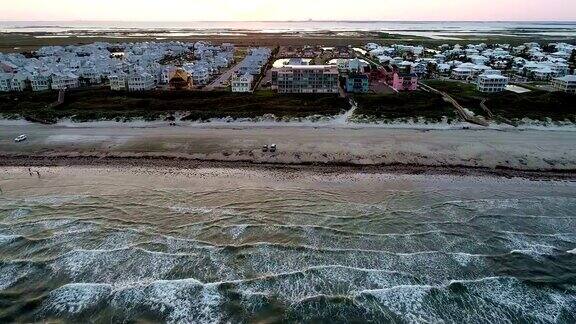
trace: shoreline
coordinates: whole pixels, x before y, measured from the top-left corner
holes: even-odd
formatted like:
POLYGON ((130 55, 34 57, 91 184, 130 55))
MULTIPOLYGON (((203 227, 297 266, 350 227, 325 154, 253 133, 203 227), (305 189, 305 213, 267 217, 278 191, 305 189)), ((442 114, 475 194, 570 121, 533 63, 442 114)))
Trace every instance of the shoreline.
POLYGON ((206 168, 227 168, 282 171, 289 172, 296 172, 303 171, 330 174, 338 173, 359 172, 372 174, 381 173, 404 175, 432 175, 468 176, 518 178, 536 181, 576 181, 576 170, 540 169, 525 170, 506 167, 497 167, 493 168, 478 166, 477 167, 460 165, 427 165, 394 163, 390 164, 378 164, 366 165, 342 162, 269 162, 247 161, 231 161, 162 156, 68 156, 64 155, 56 156, 12 155, 14 156, 0 155, 0 167, 106 167, 159 168, 193 169, 206 168))
POLYGON ((145 28, 114 30, 98 30, 66 28, 59 30, 47 30, 41 31, 19 30, 0 33, 0 52, 10 52, 31 51, 43 46, 64 46, 72 44, 82 44, 99 41, 111 43, 157 41, 207 41, 215 43, 229 42, 244 47, 249 47, 258 44, 266 46, 284 45, 289 46, 319 45, 326 46, 343 46, 352 45, 359 46, 371 42, 379 42, 389 44, 400 42, 440 45, 445 43, 454 44, 467 41, 476 42, 520 44, 531 41, 562 42, 571 41, 572 35, 568 34, 554 35, 545 35, 546 31, 563 33, 556 29, 527 32, 497 28, 488 32, 478 30, 455 34, 448 29, 438 28, 428 29, 424 26, 419 29, 399 29, 376 27, 369 29, 358 29, 352 26, 336 30, 327 30, 330 26, 311 28, 307 30, 299 29, 284 29, 270 30, 264 26, 260 29, 228 28, 207 29, 203 27, 191 28, 176 28, 163 29, 145 28), (170 34, 170 30, 179 32, 170 34))
POLYGON ((486 174, 505 176, 550 179, 576 179, 576 153, 573 149, 574 132, 550 131, 472 129, 468 130, 427 130, 366 127, 351 128, 329 127, 239 127, 235 125, 228 125, 201 127, 157 127, 147 128, 101 127, 74 128, 29 124, 18 126, 0 126, 0 133, 5 134, 0 140, 0 165, 27 165, 33 163, 37 165, 73 165, 118 164, 138 166, 147 164, 165 166, 180 164, 195 167, 200 164, 207 165, 240 166, 270 166, 286 168, 320 166, 324 169, 337 168, 349 168, 355 170, 365 170, 372 169, 381 172, 461 174, 486 174), (277 152, 263 152, 262 146, 277 144, 277 152), (20 134, 27 134, 28 139, 21 143, 14 143, 13 139, 20 134))
MULTIPOLYGON (((488 126, 480 126, 463 121, 445 122, 427 122, 418 117, 413 118, 409 121, 377 119, 371 122, 344 119, 346 114, 330 116, 323 116, 317 120, 313 120, 312 116, 304 118, 294 118, 288 121, 262 118, 252 119, 248 118, 235 120, 228 118, 213 118, 205 122, 197 121, 179 121, 177 127, 186 128, 240 128, 244 127, 257 128, 289 127, 296 128, 317 128, 319 127, 352 129, 371 128, 429 131, 436 130, 485 130, 508 131, 559 131, 576 132, 576 124, 567 122, 547 124, 543 122, 525 119, 525 123, 514 126, 504 123, 492 123, 488 126)), ((52 127, 81 129, 86 128, 163 128, 168 127, 168 121, 162 120, 147 121, 142 119, 136 119, 129 121, 98 120, 83 122, 75 122, 70 119, 61 119, 55 124, 47 125, 52 127)), ((0 118, 0 126, 19 126, 42 125, 21 118, 17 119, 0 118)))

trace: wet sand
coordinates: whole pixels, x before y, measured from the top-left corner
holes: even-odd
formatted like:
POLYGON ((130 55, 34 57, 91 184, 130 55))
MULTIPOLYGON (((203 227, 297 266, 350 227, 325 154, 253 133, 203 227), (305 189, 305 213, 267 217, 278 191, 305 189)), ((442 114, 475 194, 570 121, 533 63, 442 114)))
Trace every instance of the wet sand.
POLYGON ((393 129, 373 127, 331 126, 316 127, 308 126, 244 126, 237 124, 213 126, 209 125, 171 127, 164 126, 144 127, 117 127, 109 125, 72 127, 21 124, 0 126, 0 165, 89 165, 93 164, 156 165, 191 167, 221 164, 229 166, 294 167, 300 168, 312 165, 328 168, 358 168, 409 173, 491 174, 509 176, 574 178, 576 167, 575 132, 566 131, 506 130, 433 130, 393 129), (278 144, 278 153, 262 152, 261 146, 273 144, 278 144), (28 142, 14 143, 13 138, 22 133, 28 134, 28 142))

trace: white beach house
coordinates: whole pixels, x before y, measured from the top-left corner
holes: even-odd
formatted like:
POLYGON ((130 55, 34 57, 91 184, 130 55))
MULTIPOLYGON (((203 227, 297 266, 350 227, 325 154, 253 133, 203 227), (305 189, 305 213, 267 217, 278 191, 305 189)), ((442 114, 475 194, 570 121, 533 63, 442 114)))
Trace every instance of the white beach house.
POLYGON ((254 83, 254 76, 250 74, 243 74, 245 75, 241 75, 233 77, 231 82, 231 86, 232 92, 251 92, 253 81, 254 83))
POLYGON ((29 82, 31 75, 25 72, 18 72, 14 74, 11 80, 11 84, 10 88, 11 91, 20 92, 25 90, 29 88, 29 82))
POLYGON ((451 75, 453 79, 462 80, 466 80, 472 78, 474 74, 474 70, 472 68, 466 67, 458 67, 454 69, 453 69, 451 75))
POLYGON ((7 92, 11 91, 11 86, 12 74, 0 72, 0 92, 7 92))
POLYGON ((154 80, 154 76, 147 72, 135 72, 128 74, 127 81, 129 91, 145 91, 154 89, 155 85, 154 80))
POLYGON ((127 74, 121 71, 120 72, 114 73, 109 76, 110 89, 116 91, 124 91, 128 89, 128 78, 127 74))
POLYGON ((576 94, 576 75, 566 75, 566 76, 553 79, 552 82, 552 87, 557 91, 559 91, 572 94, 576 94))
POLYGON ((51 88, 52 80, 52 76, 50 72, 41 72, 39 73, 33 74, 31 78, 31 86, 33 91, 43 91, 50 90, 51 88))
POLYGON ((80 85, 78 76, 70 72, 64 73, 57 72, 57 73, 52 74, 52 83, 51 87, 55 90, 61 90, 78 88, 80 85))
POLYGON ((478 76, 477 87, 478 91, 482 92, 489 93, 501 92, 505 90, 509 80, 507 77, 497 74, 482 74, 478 76))

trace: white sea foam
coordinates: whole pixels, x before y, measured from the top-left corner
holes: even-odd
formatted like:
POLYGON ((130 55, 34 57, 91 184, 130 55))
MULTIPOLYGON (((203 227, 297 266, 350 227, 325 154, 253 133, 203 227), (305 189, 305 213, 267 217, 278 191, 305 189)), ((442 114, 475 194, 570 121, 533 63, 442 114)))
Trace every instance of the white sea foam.
POLYGON ((556 251, 556 248, 552 246, 538 245, 532 245, 527 248, 528 249, 523 249, 511 250, 510 253, 515 253, 528 255, 537 258, 543 257, 541 256, 545 255, 554 255, 556 251))
POLYGON ((113 307, 119 311, 126 311, 129 313, 136 309, 144 309, 162 315, 168 323, 212 323, 221 322, 221 310, 220 306, 222 299, 216 285, 205 285, 198 281, 193 279, 185 279, 187 280, 163 281, 158 281, 142 286, 138 286, 121 289, 115 293, 111 303, 113 307))
POLYGON ((25 217, 31 213, 31 210, 26 208, 18 208, 11 211, 8 217, 9 220, 13 220, 25 217))
POLYGON ((287 304, 321 295, 333 295, 344 296, 365 288, 388 287, 407 284, 416 283, 417 279, 409 274, 392 271, 349 267, 335 265, 333 266, 324 266, 312 267, 298 271, 268 275, 253 279, 237 281, 239 289, 243 294, 250 295, 275 296, 287 304))
POLYGON ((74 283, 65 285, 55 290, 50 293, 47 300, 44 305, 44 311, 49 313, 64 314, 78 314, 83 313, 103 302, 110 295, 112 288, 110 285, 89 283, 74 283))
POLYGON ((24 278, 32 272, 32 271, 28 265, 16 264, 4 264, 0 266, 0 290, 4 290, 11 287, 15 284, 20 280, 24 278))
POLYGON ((229 209, 216 208, 204 207, 182 206, 169 206, 168 208, 172 211, 177 213, 186 214, 211 214, 228 215, 232 215, 237 214, 233 210, 229 209))
POLYGON ((425 299, 433 287, 429 286, 413 285, 404 285, 394 287, 369 291, 363 291, 359 294, 368 294, 376 297, 381 304, 402 318, 407 322, 411 323, 434 322, 439 322, 442 320, 429 316, 434 312, 425 304, 425 299))
POLYGON ((44 196, 28 197, 24 199, 24 202, 28 204, 32 204, 45 205, 57 207, 68 203, 75 202, 80 202, 87 197, 80 195, 70 195, 68 196, 44 196))
POLYGON ((230 227, 230 228, 229 232, 233 239, 235 240, 239 238, 244 232, 246 229, 248 225, 244 224, 246 225, 238 225, 230 227))
POLYGON ((444 322, 449 319, 466 322, 474 319, 489 322, 506 320, 519 321, 530 319, 542 322, 556 323, 562 310, 570 309, 575 301, 576 297, 565 294, 561 295, 546 288, 540 289, 527 286, 515 278, 495 277, 489 277, 476 280, 457 280, 441 286, 417 285, 400 286, 383 289, 361 291, 356 298, 367 307, 373 306, 370 300, 363 298, 367 295, 376 297, 379 303, 385 306, 402 318, 411 323, 430 322, 444 322), (470 308, 461 309, 454 304, 455 297, 474 305, 470 308), (461 284, 467 289, 457 293, 449 288, 455 284, 461 284), (522 318, 516 318, 514 314, 519 314, 522 318), (435 293, 431 294, 434 289, 435 293))
POLYGON ((503 306, 507 309, 515 309, 522 313, 528 314, 540 321, 551 323, 557 322, 560 313, 562 309, 571 303, 576 302, 576 296, 570 294, 559 296, 554 292, 546 288, 542 288, 538 289, 527 286, 517 279, 513 278, 487 278, 487 279, 469 283, 465 286, 473 293, 477 294, 487 301, 503 306))
POLYGON ((118 283, 126 284, 134 282, 140 282, 146 280, 156 280, 162 278, 175 267, 178 263, 180 256, 176 255, 146 251, 138 248, 126 247, 115 250, 77 250, 67 253, 53 261, 50 265, 53 271, 69 275, 77 281, 87 281, 113 284, 118 283), (122 272, 117 270, 122 268, 122 272))
POLYGON ((12 243, 14 241, 20 238, 22 236, 18 235, 4 235, 0 234, 0 245, 12 243))

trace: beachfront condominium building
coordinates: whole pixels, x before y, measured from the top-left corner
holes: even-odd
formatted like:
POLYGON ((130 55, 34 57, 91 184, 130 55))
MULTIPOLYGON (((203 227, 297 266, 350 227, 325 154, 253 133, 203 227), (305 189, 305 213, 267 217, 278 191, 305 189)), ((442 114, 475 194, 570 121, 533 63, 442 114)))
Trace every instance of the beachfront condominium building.
POLYGON ((369 90, 369 78, 367 74, 351 74, 346 77, 346 92, 351 93, 367 93, 369 90))
POLYGON ((301 66, 286 66, 279 68, 273 69, 273 84, 277 87, 278 93, 338 93, 339 74, 338 67, 334 65, 303 65, 301 66))
POLYGON ((232 92, 250 92, 252 89, 252 85, 254 80, 254 76, 248 73, 243 75, 234 76, 231 81, 231 88, 232 92))
POLYGON ((490 93, 501 92, 505 90, 508 84, 509 79, 504 76, 496 74, 483 74, 478 76, 477 85, 477 89, 481 92, 490 93))
POLYGON ((566 76, 558 78, 553 79, 552 82, 552 87, 557 91, 559 91, 572 94, 576 94, 576 75, 566 75, 566 76))

